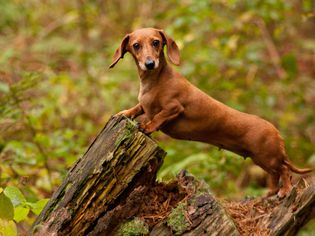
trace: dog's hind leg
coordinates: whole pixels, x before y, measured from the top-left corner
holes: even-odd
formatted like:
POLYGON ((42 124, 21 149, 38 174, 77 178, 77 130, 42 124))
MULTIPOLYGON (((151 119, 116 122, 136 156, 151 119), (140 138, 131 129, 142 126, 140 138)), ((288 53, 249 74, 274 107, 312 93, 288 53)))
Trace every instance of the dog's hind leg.
POLYGON ((270 173, 269 171, 269 175, 268 178, 269 176, 268 182, 269 192, 268 190, 267 196, 272 196, 278 193, 279 189, 279 184, 280 174, 278 173, 273 173, 275 172, 270 173))
POLYGON ((268 173, 268 186, 269 190, 266 195, 268 197, 277 194, 279 191, 279 182, 281 174, 282 173, 280 169, 278 168, 277 168, 279 163, 276 160, 272 162, 261 161, 264 160, 268 160, 269 155, 267 156, 265 155, 263 156, 259 154, 256 154, 256 156, 252 156, 252 159, 255 164, 259 166, 268 173))
POLYGON ((280 177, 282 181, 282 185, 278 193, 278 197, 281 198, 285 197, 287 193, 291 191, 292 187, 291 178, 290 180, 291 176, 288 167, 283 165, 281 168, 281 170, 280 177))

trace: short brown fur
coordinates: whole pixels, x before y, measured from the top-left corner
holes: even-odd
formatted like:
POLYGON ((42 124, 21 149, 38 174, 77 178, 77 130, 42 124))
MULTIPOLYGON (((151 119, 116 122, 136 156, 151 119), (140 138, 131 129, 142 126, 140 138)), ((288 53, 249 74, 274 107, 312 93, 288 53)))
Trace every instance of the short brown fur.
POLYGON ((137 65, 141 84, 138 98, 139 103, 135 106, 116 115, 124 115, 131 118, 142 117, 140 126, 146 134, 159 130, 174 138, 205 142, 236 153, 245 157, 251 157, 253 162, 269 173, 271 177, 269 195, 277 194, 282 198, 291 190, 290 171, 297 173, 307 173, 313 169, 298 169, 290 163, 285 152, 284 142, 276 128, 269 122, 257 116, 241 112, 229 107, 209 96, 186 80, 183 76, 176 72, 168 65, 164 55, 163 48, 166 44, 168 58, 174 65, 179 65, 180 61, 179 49, 174 41, 161 30, 150 28, 143 28, 135 31, 125 36, 120 46, 116 51, 110 69, 123 57, 126 52, 130 52, 134 58, 137 65), (278 186, 280 177, 282 181, 282 187, 278 186), (156 41, 160 42, 158 47, 156 41))

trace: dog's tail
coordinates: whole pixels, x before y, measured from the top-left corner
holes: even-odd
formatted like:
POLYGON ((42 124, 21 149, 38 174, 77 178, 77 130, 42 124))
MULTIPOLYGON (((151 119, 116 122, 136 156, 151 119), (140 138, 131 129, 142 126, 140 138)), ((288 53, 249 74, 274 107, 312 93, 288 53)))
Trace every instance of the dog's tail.
POLYGON ((293 172, 300 174, 308 173, 313 171, 313 169, 309 168, 305 168, 301 169, 296 167, 291 163, 287 160, 284 160, 284 164, 293 172))
POLYGON ((284 144, 284 142, 280 136, 279 134, 279 136, 281 140, 280 146, 283 157, 283 161, 284 165, 285 165, 293 172, 299 174, 303 174, 308 173, 313 171, 313 169, 311 168, 303 168, 303 169, 295 167, 289 160, 289 159, 285 151, 284 144))

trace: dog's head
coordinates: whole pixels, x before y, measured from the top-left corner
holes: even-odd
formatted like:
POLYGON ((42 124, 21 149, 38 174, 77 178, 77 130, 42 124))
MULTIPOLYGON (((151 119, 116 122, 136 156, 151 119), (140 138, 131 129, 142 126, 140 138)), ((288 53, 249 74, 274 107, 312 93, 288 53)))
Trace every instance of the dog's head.
POLYGON ((152 28, 143 28, 126 35, 123 39, 120 45, 115 52, 110 68, 114 67, 117 62, 122 58, 126 52, 130 52, 133 56, 140 69, 144 71, 149 70, 153 70, 158 68, 160 64, 160 57, 164 55, 163 52, 164 45, 168 46, 167 47, 167 54, 169 59, 173 64, 178 65, 180 64, 180 55, 178 47, 174 41, 165 34, 163 30, 156 29, 152 28))

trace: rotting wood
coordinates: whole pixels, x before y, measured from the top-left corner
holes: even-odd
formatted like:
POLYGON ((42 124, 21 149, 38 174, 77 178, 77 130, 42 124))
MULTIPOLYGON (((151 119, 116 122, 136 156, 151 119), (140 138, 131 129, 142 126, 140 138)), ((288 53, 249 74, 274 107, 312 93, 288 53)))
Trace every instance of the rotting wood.
POLYGON ((315 187, 314 176, 308 176, 308 178, 303 178, 295 185, 290 193, 284 199, 280 199, 276 196, 266 198, 260 197, 238 201, 222 201, 222 204, 211 194, 210 190, 203 181, 199 181, 191 176, 187 176, 182 171, 178 178, 178 184, 187 190, 188 196, 179 203, 185 206, 181 213, 185 216, 181 225, 185 225, 187 228, 173 227, 168 223, 170 215, 154 226, 149 235, 154 236, 185 235, 185 236, 204 235, 239 235, 250 236, 254 235, 259 236, 278 236, 282 235, 289 236, 294 235, 310 220, 315 217, 315 187))
POLYGON ((256 198, 248 199, 241 201, 230 201, 223 204, 232 217, 242 235, 248 236, 253 235, 270 235, 274 236, 285 235, 294 235, 310 220, 315 217, 315 187, 314 176, 309 176, 306 178, 301 178, 288 195, 284 199, 280 199, 275 196, 267 198, 260 197, 256 198))
POLYGON ((178 216, 170 214, 163 222, 155 226, 149 235, 154 236, 183 235, 187 236, 218 235, 227 235, 236 236, 240 235, 236 226, 231 218, 216 198, 211 193, 209 188, 205 182, 196 180, 193 176, 188 175, 184 170, 178 176, 178 182, 187 190, 188 196, 179 203, 179 207, 182 203, 183 208, 177 214, 183 215, 182 220, 172 220, 173 216, 179 218, 178 216), (178 224, 186 226, 181 228, 178 224))
POLYGON ((84 156, 76 162, 59 188, 54 194, 37 219, 33 226, 32 233, 36 235, 96 235, 100 229, 110 231, 120 223, 118 215, 125 217, 132 216, 136 210, 137 202, 141 200, 141 195, 145 194, 147 187, 151 185, 155 180, 156 173, 160 166, 166 153, 150 138, 138 131, 136 123, 128 119, 121 117, 113 117, 107 124, 88 149, 84 156), (122 216, 125 209, 120 209, 132 203, 136 203, 128 208, 132 211, 126 213, 127 216, 122 216), (106 218, 107 214, 115 215, 111 221, 106 218), (107 224, 107 229, 98 224, 104 224, 104 220, 107 224), (135 189, 137 190, 130 195, 130 192, 135 189))
POLYGON ((297 185, 293 188, 289 196, 276 208, 272 211, 270 219, 265 221, 268 226, 270 230, 270 234, 276 236, 281 235, 285 235, 287 236, 296 234, 302 226, 306 224, 309 220, 315 217, 315 182, 309 185, 301 179, 297 185))

